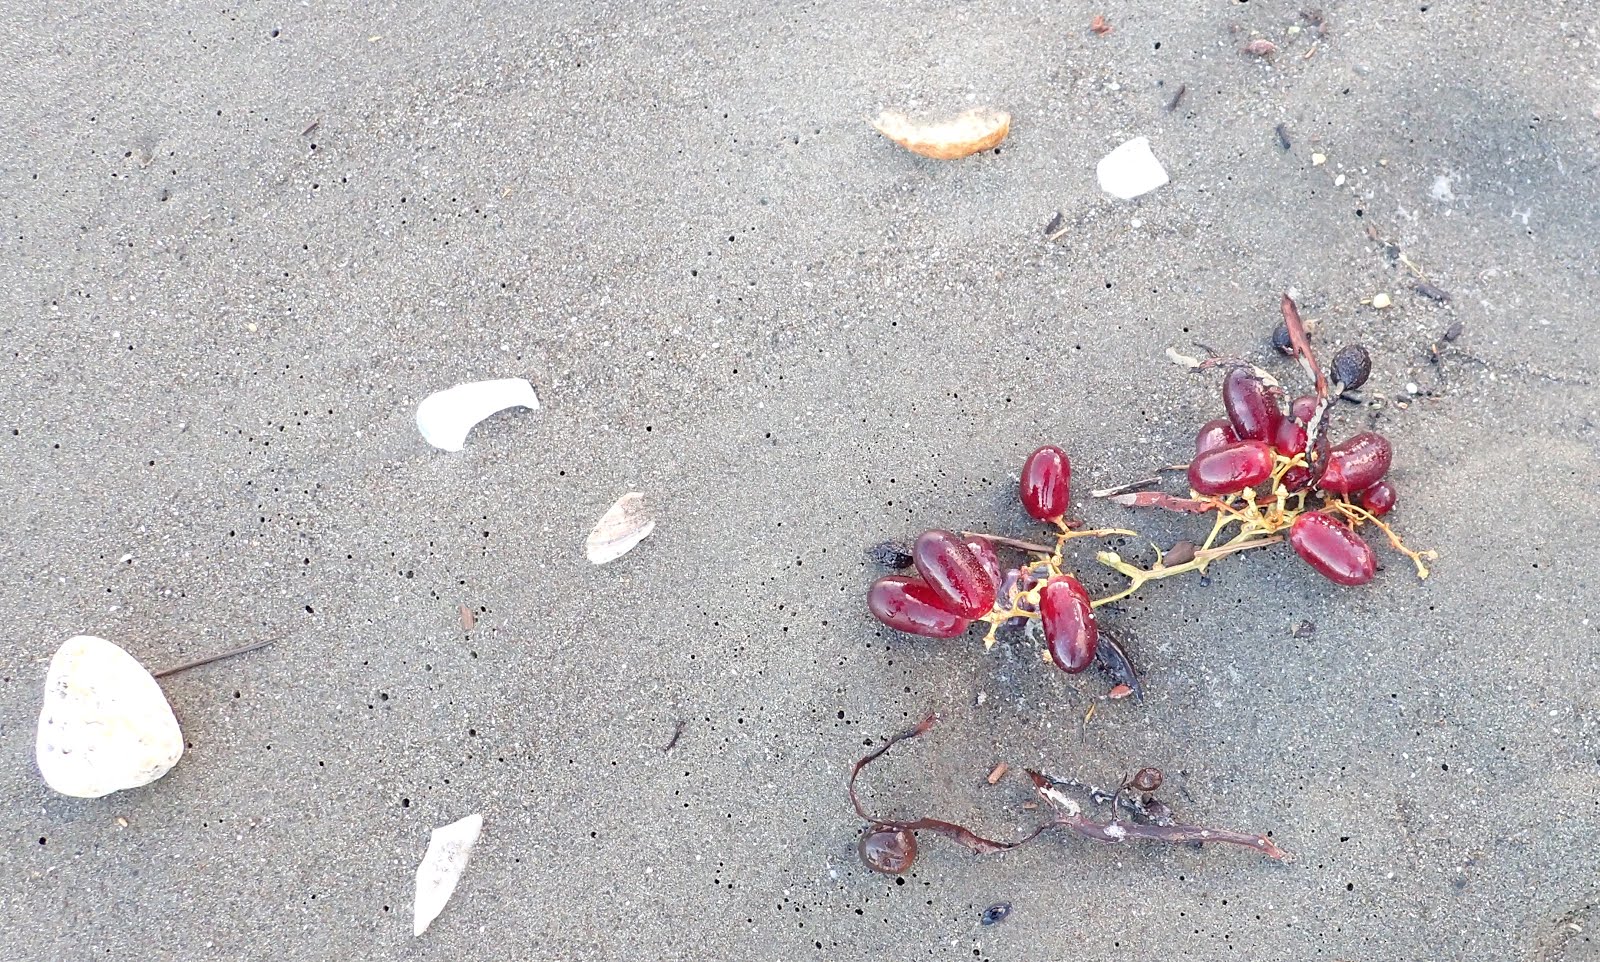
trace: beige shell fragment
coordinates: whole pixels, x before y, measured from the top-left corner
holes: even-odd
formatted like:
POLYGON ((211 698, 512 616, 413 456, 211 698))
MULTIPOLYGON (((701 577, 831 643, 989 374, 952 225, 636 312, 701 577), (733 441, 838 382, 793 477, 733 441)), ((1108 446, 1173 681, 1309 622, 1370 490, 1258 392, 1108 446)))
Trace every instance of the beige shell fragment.
POLYGON ((586 554, 589 561, 596 565, 603 565, 623 556, 653 532, 656 524, 653 513, 645 503, 643 493, 631 492, 622 497, 604 514, 591 531, 586 541, 586 554))
POLYGON ((971 109, 950 120, 938 122, 917 122, 898 112, 884 110, 872 124, 884 136, 917 154, 937 159, 958 159, 993 148, 1008 136, 1011 119, 1010 113, 989 108, 971 109))
POLYGON ((107 640, 92 636, 75 636, 64 643, 52 658, 47 673, 36 737, 36 762, 45 781, 53 790, 72 797, 93 798, 145 785, 165 775, 179 760, 185 748, 181 729, 157 681, 133 656, 107 640))
POLYGON ((482 815, 476 813, 449 824, 433 829, 427 850, 417 870, 414 909, 414 937, 422 935, 443 910, 453 893, 482 830, 482 815))

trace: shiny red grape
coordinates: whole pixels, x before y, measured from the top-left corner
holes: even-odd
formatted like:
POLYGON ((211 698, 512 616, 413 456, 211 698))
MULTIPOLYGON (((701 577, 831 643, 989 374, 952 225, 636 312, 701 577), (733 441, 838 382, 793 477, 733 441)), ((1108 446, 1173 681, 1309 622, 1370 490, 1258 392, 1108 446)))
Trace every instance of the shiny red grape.
POLYGON ((1310 483, 1312 475, 1308 467, 1296 466, 1285 471, 1280 480, 1281 484, 1290 492, 1295 492, 1305 489, 1310 483))
POLYGON ((1276 400, 1268 392, 1264 383, 1247 368, 1238 365, 1228 372, 1223 385, 1223 401, 1229 419, 1239 440, 1271 441, 1273 429, 1282 416, 1276 400))
POLYGON ((969 538, 964 542, 967 547, 978 560, 990 582, 995 586, 997 598, 1002 579, 1002 574, 999 559, 992 545, 986 538, 969 538))
POLYGON ((1357 498, 1361 506, 1375 516, 1384 516, 1394 509, 1397 499, 1397 492, 1391 484, 1385 481, 1381 481, 1363 490, 1357 498))
POLYGON ((1247 440, 1209 451, 1194 458, 1188 468, 1188 478, 1191 488, 1203 495, 1223 495, 1235 493, 1247 487, 1258 487, 1270 477, 1273 465, 1272 451, 1267 444, 1256 440, 1247 440))
POLYGON ((913 548, 913 559, 917 570, 945 608, 967 618, 976 618, 988 613, 994 605, 997 586, 988 576, 981 561, 956 534, 935 528, 920 535, 913 548))
POLYGON ((1040 608, 1044 634, 1050 657, 1060 669, 1069 673, 1080 673, 1094 661, 1098 643, 1098 630, 1088 594, 1078 581, 1069 574, 1049 579, 1040 592, 1040 608))
POLYGON ((1373 550, 1358 534, 1334 517, 1324 512, 1306 512, 1298 517, 1290 529, 1289 540, 1297 554, 1319 573, 1338 584, 1352 586, 1365 584, 1373 579, 1376 569, 1376 560, 1373 550))
POLYGON ((1306 449, 1307 435, 1303 426, 1288 418, 1281 418, 1274 429, 1273 448, 1278 454, 1288 457, 1303 453, 1306 449))
POLYGON ((869 590, 868 599, 869 610, 878 620, 892 628, 910 634, 933 638, 950 638, 962 634, 970 624, 969 620, 944 608, 941 600, 928 584, 918 579, 901 576, 885 576, 874 582, 869 590))
POLYGON ((914 862, 917 852, 917 844, 914 834, 909 830, 876 825, 863 834, 858 844, 858 853, 863 863, 874 871, 890 875, 899 875, 909 870, 914 862))
POLYGON ((1308 426, 1319 404, 1319 399, 1313 395, 1303 395, 1291 401, 1291 414, 1294 420, 1298 421, 1303 426, 1308 426))
POLYGON ((1063 516, 1069 508, 1071 466, 1066 454, 1058 447, 1046 445, 1033 452, 1024 463, 1019 486, 1019 497, 1026 511, 1035 519, 1049 521, 1063 516))
POLYGON ((1239 441, 1229 420, 1223 417, 1206 422, 1198 431, 1195 438, 1195 450, 1197 455, 1239 441))
POLYGON ((1392 463, 1392 447, 1387 439, 1375 432, 1362 432, 1332 447, 1328 452, 1326 468, 1318 486, 1325 491, 1342 494, 1351 494, 1372 486, 1382 479, 1392 463))

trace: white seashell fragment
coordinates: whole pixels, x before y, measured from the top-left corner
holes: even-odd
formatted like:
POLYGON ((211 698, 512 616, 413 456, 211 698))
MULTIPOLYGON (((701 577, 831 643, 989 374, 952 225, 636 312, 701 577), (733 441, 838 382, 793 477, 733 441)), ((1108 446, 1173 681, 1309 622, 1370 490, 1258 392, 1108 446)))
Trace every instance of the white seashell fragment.
POLYGON ((602 517, 592 530, 586 541, 586 553, 589 561, 596 565, 602 565, 620 558, 652 533, 656 524, 653 514, 645 503, 643 493, 630 492, 618 500, 602 517))
POLYGON ((94 798, 154 782, 174 766, 185 750, 181 729, 157 681, 133 656, 107 640, 92 636, 76 636, 65 642, 55 654, 48 668, 36 739, 36 762, 47 784, 61 794, 83 798, 94 798))
POLYGON ((508 408, 517 406, 538 410, 539 403, 532 385, 523 378, 508 378, 461 384, 429 395, 418 406, 416 417, 418 427, 425 440, 433 446, 452 452, 462 450, 468 433, 479 421, 508 408))
POLYGON ((1151 191, 1169 182, 1168 174, 1152 152, 1149 141, 1146 137, 1138 137, 1124 143, 1100 160, 1096 167, 1097 178, 1101 189, 1123 200, 1129 200, 1151 191))
POLYGON ((432 830, 428 847, 417 871, 414 910, 414 937, 422 935, 443 910, 454 891, 482 829, 482 815, 477 813, 432 830))

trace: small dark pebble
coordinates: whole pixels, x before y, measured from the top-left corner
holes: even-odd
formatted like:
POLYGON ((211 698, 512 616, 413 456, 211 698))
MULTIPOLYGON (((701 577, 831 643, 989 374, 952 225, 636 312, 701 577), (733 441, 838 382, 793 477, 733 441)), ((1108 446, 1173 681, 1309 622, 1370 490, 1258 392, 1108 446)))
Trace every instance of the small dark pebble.
POLYGON ((1280 322, 1273 331, 1271 340, 1274 348, 1280 353, 1286 356, 1294 356, 1295 350, 1289 330, 1286 324, 1280 322))
POLYGON ((1460 321, 1456 321, 1449 326, 1443 336, 1444 342, 1454 342, 1460 337, 1464 330, 1464 324, 1460 321))
POLYGON ((1438 302, 1448 302, 1450 299, 1450 294, 1446 291, 1436 286, 1423 282, 1419 282, 1414 285, 1414 290, 1423 296, 1438 302))
POLYGON ((1056 234, 1062 227, 1064 223, 1064 215, 1058 210, 1044 228, 1044 233, 1047 237, 1056 234))
POLYGON ((1212 583, 1212 578, 1208 575, 1202 575, 1199 579, 1199 585, 1202 587, 1210 587, 1212 583))
POLYGON ((1275 127, 1275 131, 1279 144, 1284 151, 1290 150, 1292 145, 1285 124, 1280 123, 1275 127))
POLYGON ((905 569, 913 563, 913 557, 906 549, 906 545, 900 542, 886 541, 867 548, 865 552, 867 558, 876 564, 895 570, 905 569))
POLYGON ((1314 635, 1316 631, 1316 624, 1310 620, 1302 620, 1296 627, 1293 632, 1294 638, 1308 638, 1314 635))
POLYGON ((1331 369, 1333 380, 1347 390, 1359 388, 1364 384, 1370 375, 1371 361, 1368 351, 1360 345, 1345 345, 1332 358, 1331 369))
POLYGON ((1012 912, 1012 905, 1008 902, 1001 902, 990 906, 983 913, 980 919, 981 926, 992 926, 1004 920, 1012 912))

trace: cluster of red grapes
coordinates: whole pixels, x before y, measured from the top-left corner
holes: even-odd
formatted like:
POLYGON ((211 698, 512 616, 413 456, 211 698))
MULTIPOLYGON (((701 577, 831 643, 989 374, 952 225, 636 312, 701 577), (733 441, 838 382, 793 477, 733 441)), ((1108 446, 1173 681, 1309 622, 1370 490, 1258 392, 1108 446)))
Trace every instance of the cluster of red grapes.
POLYGON ((998 626, 1039 620, 1049 658, 1069 674, 1084 671, 1096 658, 1099 636, 1089 595, 1077 578, 1063 571, 1060 546, 1071 537, 1111 533, 1102 531, 1073 531, 1064 518, 1069 504, 1071 471, 1069 459, 1059 447, 1045 445, 1031 454, 1024 465, 1018 495, 1029 514, 1061 529, 1054 552, 1041 546, 1030 549, 1046 558, 1003 571, 994 544, 983 536, 962 536, 939 528, 921 533, 906 558, 878 557, 892 567, 915 566, 916 576, 891 575, 879 578, 868 591, 868 607, 877 619, 896 630, 925 637, 950 638, 964 633, 975 620, 991 624, 987 642, 992 645, 998 626))
POLYGON ((1317 383, 1317 393, 1295 398, 1284 413, 1282 390, 1273 378, 1245 362, 1216 358, 1193 367, 1229 366, 1221 391, 1226 417, 1206 422, 1196 434, 1194 458, 1185 466, 1190 491, 1188 498, 1138 488, 1154 479, 1095 494, 1125 505, 1216 516, 1210 535, 1199 546, 1186 541, 1156 555, 1156 563, 1147 569, 1128 563, 1116 551, 1099 550, 1095 560, 1130 579, 1125 590, 1094 600, 1063 563, 1064 543, 1075 537, 1136 534, 1122 529, 1078 530, 1068 520, 1071 464, 1061 448, 1046 445, 1033 452, 1023 465, 1018 494, 1028 514, 1057 528, 1055 547, 937 529, 921 533, 908 553, 885 545, 873 550, 875 559, 893 568, 915 567, 915 576, 891 575, 875 580, 868 593, 868 608, 879 621, 897 630, 930 638, 955 638, 979 620, 990 625, 985 642, 991 646, 1001 625, 1018 625, 1041 631, 1047 655, 1062 670, 1077 674, 1095 661, 1100 642, 1094 609, 1128 596, 1149 581, 1196 571, 1227 555, 1288 540, 1297 555, 1318 573, 1343 586, 1371 582, 1377 569, 1375 553, 1358 529, 1369 524, 1382 531, 1394 548, 1411 559, 1423 579, 1434 553, 1412 551, 1381 518, 1395 508, 1397 492, 1385 478, 1393 459, 1392 445, 1384 436, 1368 430, 1331 444, 1326 429, 1333 403, 1365 382, 1372 366, 1365 348, 1350 345, 1333 356, 1329 380, 1311 355, 1297 314, 1286 298, 1285 317, 1292 317, 1300 347, 1274 336, 1281 349, 1300 358, 1317 383), (996 542, 1030 553, 1028 561, 1003 571, 996 542))
MULTIPOLYGON (((1410 551, 1381 519, 1395 507, 1398 493, 1385 478, 1394 457, 1390 441, 1381 434, 1365 430, 1335 444, 1327 440, 1326 422, 1332 400, 1366 382, 1371 362, 1364 348, 1349 345, 1334 356, 1331 367, 1334 390, 1331 396, 1303 395, 1291 401, 1287 415, 1280 407, 1282 391, 1242 364, 1232 367, 1224 378, 1221 394, 1226 417, 1206 422, 1196 434, 1195 455, 1186 468, 1192 503, 1219 514, 1208 548, 1229 521, 1241 524, 1233 546, 1261 543, 1286 527, 1291 548, 1314 570, 1338 584, 1354 586, 1371 582, 1377 569, 1375 552, 1357 530, 1366 523, 1381 528, 1395 547, 1415 562, 1420 576, 1428 575, 1422 560, 1432 554, 1410 551)), ((1123 504, 1140 504, 1139 496, 1122 497, 1123 504)), ((1148 504, 1162 507, 1161 498, 1150 498, 1148 504)))

